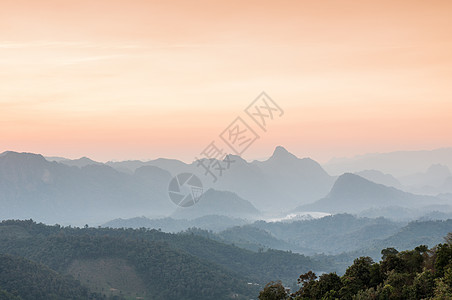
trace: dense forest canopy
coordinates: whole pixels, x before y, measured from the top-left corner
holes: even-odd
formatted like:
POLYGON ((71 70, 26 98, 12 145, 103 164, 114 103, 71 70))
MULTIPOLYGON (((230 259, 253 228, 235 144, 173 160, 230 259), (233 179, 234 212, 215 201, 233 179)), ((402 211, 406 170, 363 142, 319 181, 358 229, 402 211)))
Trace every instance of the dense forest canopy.
POLYGON ((382 257, 381 262, 375 262, 369 257, 362 257, 355 259, 354 263, 348 268, 343 276, 339 276, 335 273, 327 273, 317 276, 314 272, 310 271, 299 276, 298 281, 300 288, 291 294, 280 282, 269 282, 259 294, 259 300, 279 300, 290 299, 294 300, 315 299, 353 299, 357 300, 376 299, 452 299, 452 233, 448 233, 445 243, 440 244, 429 250, 427 246, 423 245, 419 246, 414 249, 400 252, 393 248, 386 248, 381 251, 382 257))

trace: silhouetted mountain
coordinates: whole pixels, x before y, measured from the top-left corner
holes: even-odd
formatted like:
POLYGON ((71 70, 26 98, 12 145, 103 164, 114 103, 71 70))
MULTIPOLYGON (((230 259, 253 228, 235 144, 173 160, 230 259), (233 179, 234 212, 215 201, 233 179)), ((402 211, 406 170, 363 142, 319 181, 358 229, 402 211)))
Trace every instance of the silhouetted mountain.
POLYGON ((86 157, 82 157, 82 158, 72 160, 68 159, 59 161, 59 163, 61 163, 69 166, 84 167, 90 165, 102 165, 102 163, 98 162, 97 162, 86 157))
POLYGON ((308 203, 325 196, 331 188, 334 182, 334 178, 328 175, 318 163, 309 158, 300 159, 295 156, 282 147, 278 146, 271 157, 267 160, 262 162, 254 161, 253 164, 259 167, 268 179, 267 179, 277 191, 280 191, 280 195, 277 201, 274 200, 275 204, 283 205, 289 208, 301 203, 308 203))
POLYGON ((197 168, 194 170, 200 178, 206 179, 208 185, 218 190, 226 190, 231 191, 251 202, 255 207, 264 212, 283 212, 300 203, 307 203, 326 195, 334 182, 334 178, 330 177, 321 167, 318 163, 308 158, 303 159, 299 159, 279 145, 275 150, 272 156, 267 161, 254 161, 250 163, 238 156, 230 155, 229 158, 234 162, 230 164, 230 169, 224 171, 222 175, 215 184, 210 183, 210 177, 205 177, 203 168, 197 168))
POLYGON ((217 191, 213 189, 210 189, 206 191, 195 205, 188 207, 178 207, 171 217, 179 219, 193 219, 209 215, 221 215, 236 218, 245 218, 254 219, 258 218, 260 214, 258 210, 248 201, 231 192, 221 191, 217 191))
MULTIPOLYGON (((173 176, 183 172, 194 173, 201 179, 206 189, 211 188, 230 191, 249 201, 256 207, 262 211, 284 211, 300 203, 308 203, 326 195, 334 182, 334 178, 328 175, 319 164, 309 158, 299 159, 282 147, 278 146, 271 157, 265 161, 254 161, 250 163, 235 155, 229 155, 230 166, 222 172, 221 176, 215 171, 218 181, 214 182, 213 177, 206 173, 205 169, 198 165, 197 161, 187 164, 177 160, 167 159, 158 159, 145 162, 138 161, 110 162, 106 164, 120 170, 129 173, 142 166, 152 165, 169 171, 173 176)), ((209 165, 214 166, 216 162, 214 159, 209 165)))
MULTIPOLYGON (((220 213, 235 217, 256 217, 256 208, 272 212, 285 211, 299 203, 312 201, 328 193, 333 180, 317 163, 310 159, 299 159, 281 147, 277 147, 271 157, 267 161, 249 163, 238 156, 229 156, 233 162, 215 184, 205 174, 205 170, 198 166, 197 162, 186 164, 180 161, 167 159, 158 159, 146 162, 133 161, 102 164, 85 157, 77 160, 65 160, 59 163, 47 160, 40 155, 9 152, 2 153, 0 164, 0 186, 4 187, 0 196, 0 202, 8 207, 0 212, 0 217, 35 218, 41 221, 62 223, 75 222, 100 222, 117 217, 130 217, 138 215, 163 216, 174 211, 175 207, 168 198, 167 189, 173 173, 190 172, 197 174, 204 184, 204 190, 213 189, 235 192, 238 197, 231 197, 233 206, 210 201, 211 194, 207 194, 203 201, 197 205, 194 213, 183 212, 191 218, 220 213), (242 206, 235 202, 238 199, 252 202, 247 206, 242 206)), ((175 216, 186 217, 178 211, 175 216)), ((227 200, 224 196, 220 199, 227 200)))
MULTIPOLYGON (((51 162, 53 161, 58 162, 65 161, 63 160, 68 160, 68 159, 64 157, 54 156, 45 156, 45 159, 51 162)), ((1 153, 0 155, 1 157, 1 153)))
POLYGON ((390 206, 378 208, 371 208, 360 212, 358 216, 371 218, 384 217, 396 221, 403 221, 426 220, 444 220, 452 218, 452 206, 446 205, 433 205, 431 206, 424 206, 420 208, 411 208, 396 206, 390 206))
POLYGON ((233 192, 251 202, 256 207, 261 210, 265 210, 280 209, 284 202, 282 199, 287 199, 282 195, 285 195, 285 191, 281 191, 276 188, 270 178, 267 177, 259 167, 246 161, 239 156, 231 155, 229 157, 232 162, 229 169, 224 171, 222 176, 218 178, 217 183, 212 183, 211 178, 204 175, 202 168, 196 168, 195 170, 198 174, 199 178, 203 179, 207 186, 210 186, 218 190, 225 190, 233 192), (281 199, 278 206, 275 199, 281 199))
POLYGON ((169 199, 166 190, 170 174, 164 171, 155 169, 146 171, 148 173, 157 172, 153 177, 142 170, 133 175, 123 173, 103 164, 95 165, 88 165, 81 168, 68 166, 62 163, 50 162, 40 155, 25 153, 6 152, 0 159, 0 203, 2 207, 0 211, 0 218, 34 218, 41 221, 67 224, 73 222, 77 224, 107 221, 115 217, 130 217, 143 214, 144 211, 149 215, 157 215, 168 214, 174 210, 174 206, 169 199))
POLYGON ((446 179, 452 175, 448 167, 440 164, 433 164, 428 168, 426 172, 418 173, 411 175, 400 177, 400 181, 406 186, 419 187, 430 186, 435 187, 439 187, 446 179))
POLYGON ((173 177, 180 173, 187 172, 192 172, 192 166, 181 161, 174 159, 158 158, 158 159, 147 161, 132 160, 128 161, 114 162, 107 162, 106 164, 120 171, 128 173, 133 173, 137 169, 144 166, 154 166, 166 170, 172 174, 173 177))
POLYGON ((379 171, 375 170, 366 170, 362 171, 353 173, 355 174, 362 177, 375 183, 382 184, 384 185, 401 189, 403 188, 401 183, 393 176, 389 174, 385 174, 379 171))
POLYGON ((398 190, 394 188, 374 183, 355 174, 347 173, 340 176, 336 181, 328 196, 308 205, 303 205, 297 208, 298 211, 320 211, 332 213, 343 212, 359 212, 370 208, 391 206, 412 207, 419 207, 432 204, 442 203, 443 201, 434 197, 415 195, 398 190))

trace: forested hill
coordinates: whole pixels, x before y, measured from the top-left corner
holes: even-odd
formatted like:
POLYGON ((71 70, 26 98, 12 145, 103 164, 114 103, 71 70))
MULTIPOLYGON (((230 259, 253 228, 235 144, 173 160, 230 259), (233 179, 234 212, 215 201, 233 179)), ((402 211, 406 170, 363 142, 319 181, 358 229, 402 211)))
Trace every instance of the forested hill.
POLYGON ((281 282, 270 282, 259 294, 259 300, 297 300, 320 299, 346 299, 363 300, 374 299, 415 300, 419 299, 444 300, 452 299, 452 233, 449 233, 445 239, 445 243, 441 243, 429 250, 426 245, 419 245, 413 249, 400 252, 393 248, 386 248, 381 250, 382 258, 380 262, 374 262, 369 256, 363 256, 355 259, 352 265, 348 267, 344 275, 339 277, 336 273, 323 274, 318 277, 312 272, 308 272, 299 276, 298 282, 301 287, 291 293, 287 292, 281 282))
POLYGON ((59 299, 98 299, 103 298, 100 294, 90 293, 87 288, 82 286, 79 282, 69 277, 65 277, 43 265, 18 257, 14 257, 9 255, 0 254, 0 299, 34 299, 38 300, 59 299))
POLYGON ((77 278, 92 291, 112 295, 108 291, 121 291, 122 295, 139 296, 148 299, 227 299, 233 297, 248 299, 255 297, 260 285, 273 278, 284 280, 292 280, 301 273, 309 270, 324 271, 331 271, 330 264, 317 262, 302 255, 273 250, 257 253, 194 235, 188 234, 169 234, 154 230, 141 229, 77 228, 44 225, 29 221, 3 221, 0 225, 0 252, 22 257, 41 263, 62 274, 69 274, 77 278), (131 289, 129 284, 121 288, 121 283, 126 279, 137 286, 131 289), (112 275, 118 268, 117 277, 112 275))

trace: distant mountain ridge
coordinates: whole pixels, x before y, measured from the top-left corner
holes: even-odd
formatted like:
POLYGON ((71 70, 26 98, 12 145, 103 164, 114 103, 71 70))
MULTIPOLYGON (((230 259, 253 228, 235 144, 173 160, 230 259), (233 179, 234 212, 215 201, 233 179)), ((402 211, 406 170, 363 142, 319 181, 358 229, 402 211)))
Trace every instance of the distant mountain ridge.
POLYGON ((368 170, 372 169, 391 174, 397 178, 399 177, 422 172, 434 164, 441 164, 447 166, 452 170, 452 147, 431 150, 415 151, 400 151, 384 153, 375 153, 360 155, 349 158, 334 158, 322 165, 326 171, 333 175, 339 175, 348 172, 358 172, 364 170, 368 170))
POLYGON ((97 162, 86 157, 82 157, 82 158, 72 160, 68 159, 65 159, 58 162, 69 166, 84 167, 90 165, 102 165, 102 163, 98 162, 97 162))
POLYGON ((5 152, 0 158, 0 204, 3 208, 0 212, 0 218, 36 219, 48 223, 73 224, 96 224, 120 217, 129 218, 145 214, 149 216, 168 216, 172 214, 179 218, 194 218, 212 214, 225 215, 235 218, 241 217, 254 218, 259 215, 259 211, 248 201, 231 192, 208 190, 204 193, 202 201, 192 208, 180 209, 168 197, 168 184, 173 176, 167 171, 155 166, 146 165, 139 167, 132 173, 121 172, 105 164, 95 163, 88 159, 83 159, 69 162, 72 166, 65 163, 49 162, 41 155, 27 153, 5 152))
POLYGON ((384 173, 377 170, 364 170, 362 171, 353 173, 375 183, 397 188, 402 189, 403 187, 399 180, 397 179, 393 176, 389 174, 384 174, 384 173))
MULTIPOLYGON (((235 155, 229 155, 231 162, 230 167, 220 175, 214 183, 213 178, 206 174, 206 171, 195 162, 188 164, 178 160, 162 158, 148 161, 141 161, 137 160, 117 162, 109 162, 105 164, 125 173, 133 174, 138 168, 146 166, 154 166, 168 171, 173 176, 185 172, 196 174, 202 180, 206 190, 212 188, 217 190, 230 191, 249 201, 258 209, 262 211, 280 211, 287 210, 300 204, 314 201, 326 195, 334 182, 334 177, 329 176, 320 164, 309 158, 300 159, 281 146, 277 146, 272 154, 267 160, 248 162, 239 156, 235 155)), ((72 165, 96 164, 96 162, 82 158, 78 160, 66 160, 61 162, 72 165)))
MULTIPOLYGON (((215 182, 196 162, 189 164, 173 159, 157 159, 145 162, 135 161, 100 163, 85 157, 74 160, 48 161, 41 154, 5 152, 0 155, 0 204, 5 207, 0 213, 0 218, 36 218, 42 221, 69 224, 73 222, 100 223, 117 218, 130 218, 143 215, 151 218, 170 216, 177 218, 190 219, 216 214, 237 218, 247 218, 254 219, 262 213, 269 217, 291 214, 294 207, 305 211, 330 213, 341 212, 358 212, 369 209, 394 206, 419 208, 423 205, 451 205, 446 197, 420 196, 371 182, 359 176, 347 173, 337 178, 328 174, 320 164, 309 158, 298 158, 280 145, 267 160, 249 162, 236 155, 230 155, 231 164, 215 182), (218 201, 203 201, 192 207, 183 210, 172 203, 168 196, 168 185, 172 177, 179 172, 189 172, 198 176, 203 182, 204 191, 215 190, 216 192, 206 194, 208 199, 218 198, 218 201)), ((376 182, 394 186, 399 184, 396 178, 375 169, 356 173, 376 182)), ((444 194, 450 193, 452 182, 448 176, 439 190, 444 194)), ((431 171, 436 174, 438 168, 443 177, 447 176, 450 172, 446 167, 434 167, 431 171)), ((220 163, 214 160, 211 164, 220 163)))
POLYGON ((218 191, 210 189, 203 193, 203 194, 196 205, 188 207, 178 207, 171 216, 172 217, 178 219, 192 219, 199 218, 203 216, 212 215, 221 213, 222 216, 235 217, 249 219, 256 219, 260 216, 260 212, 248 201, 231 192, 223 191, 218 191))
POLYGON ((0 212, 0 218, 33 218, 52 223, 91 222, 111 219, 112 216, 135 216, 146 209, 150 214, 170 213, 174 208, 173 204, 167 199, 166 186, 171 174, 156 177, 161 181, 147 181, 141 177, 125 174, 103 164, 89 165, 81 167, 70 166, 60 163, 47 161, 42 155, 23 153, 8 152, 0 157, 0 204, 4 207, 0 212))
POLYGON ((330 192, 326 197, 310 204, 300 206, 295 210, 302 211, 320 211, 332 213, 347 212, 356 213, 368 209, 378 207, 396 206, 407 207, 419 207, 429 205, 436 203, 445 203, 442 200, 434 197, 417 195, 409 193, 390 187, 375 183, 357 175, 349 173, 345 173, 338 178, 330 192))

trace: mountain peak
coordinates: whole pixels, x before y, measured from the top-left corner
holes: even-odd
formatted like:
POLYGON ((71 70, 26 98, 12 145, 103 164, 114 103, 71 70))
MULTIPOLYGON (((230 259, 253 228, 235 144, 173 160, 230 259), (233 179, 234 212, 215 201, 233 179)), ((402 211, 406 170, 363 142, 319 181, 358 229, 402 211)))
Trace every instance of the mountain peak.
POLYGON ((294 158, 296 159, 297 157, 291 153, 287 151, 284 147, 280 146, 277 146, 274 151, 270 159, 279 159, 294 158))
POLYGON ((380 184, 378 184, 359 175, 352 173, 344 173, 338 177, 335 183, 335 185, 348 185, 350 184, 358 186, 356 187, 369 186, 383 186, 380 184))
POLYGON ((226 158, 223 160, 228 160, 235 163, 246 164, 247 164, 247 161, 245 160, 240 156, 231 154, 228 154, 226 158))
POLYGON ((5 157, 5 159, 8 159, 14 161, 18 161, 22 160, 27 161, 32 161, 41 162, 46 161, 44 157, 42 155, 38 154, 23 152, 22 153, 11 151, 4 151, 0 156, 5 157))
POLYGON ((432 202, 432 198, 427 198, 404 192, 395 188, 375 183, 355 174, 345 173, 337 178, 329 194, 325 197, 313 203, 302 206, 298 209, 313 211, 319 211, 332 213, 343 212, 351 212, 356 213, 370 208, 394 206, 410 207, 432 202))
POLYGON ((60 163, 70 166, 75 166, 80 168, 85 167, 89 165, 102 165, 102 163, 97 162, 85 156, 78 159, 73 159, 75 160, 68 159, 60 161, 60 163))

